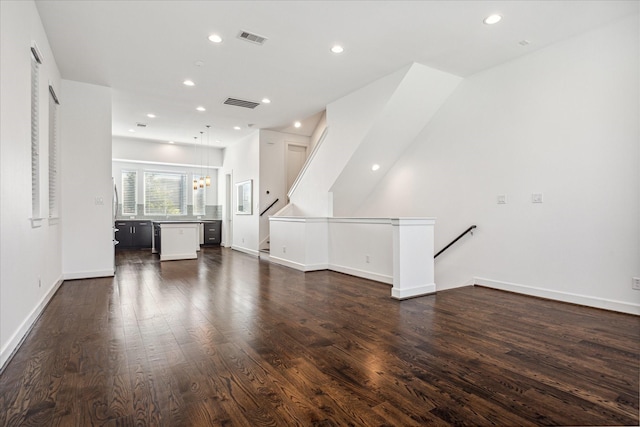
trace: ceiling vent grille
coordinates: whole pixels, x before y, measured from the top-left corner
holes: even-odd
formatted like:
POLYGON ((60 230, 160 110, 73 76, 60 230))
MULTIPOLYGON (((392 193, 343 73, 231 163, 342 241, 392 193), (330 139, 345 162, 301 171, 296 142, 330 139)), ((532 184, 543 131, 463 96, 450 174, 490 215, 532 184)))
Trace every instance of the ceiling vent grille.
POLYGON ((233 98, 227 98, 222 104, 236 106, 246 108, 253 109, 257 107, 261 103, 244 100, 233 98))
POLYGON ((143 128, 147 127, 147 124, 138 122, 137 124, 136 122, 136 126, 138 127, 142 127, 143 128))
POLYGON ((238 38, 255 44, 262 45, 266 42, 267 38, 265 37, 250 33, 246 31, 240 31, 239 35, 238 33, 238 38))

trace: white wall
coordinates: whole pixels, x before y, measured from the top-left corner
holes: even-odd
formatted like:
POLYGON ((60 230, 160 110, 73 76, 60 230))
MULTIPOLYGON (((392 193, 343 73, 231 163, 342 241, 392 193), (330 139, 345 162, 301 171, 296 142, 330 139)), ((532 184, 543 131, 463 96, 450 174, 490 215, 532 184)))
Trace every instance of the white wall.
MULTIPOLYGON (((218 173, 220 177, 218 191, 220 201, 226 200, 225 175, 231 173, 233 186, 232 191, 235 192, 235 184, 248 180, 253 180, 253 213, 249 215, 237 215, 233 206, 231 210, 232 214, 230 219, 223 215, 223 235, 225 227, 232 227, 233 242, 224 242, 226 246, 254 255, 258 256, 259 232, 259 196, 260 183, 259 164, 260 158, 259 131, 256 131, 225 149, 223 166, 218 173)), ((235 202, 235 193, 231 199, 235 202)))
POLYGON ((114 257, 112 212, 111 145, 111 89, 89 84, 63 80, 64 107, 61 116, 61 147, 62 227, 63 239, 62 255, 63 272, 66 279, 106 276, 114 274, 114 257))
POLYGON ((295 205, 295 214, 303 216, 333 216, 333 203, 329 190, 368 131, 375 122, 376 117, 383 109, 391 95, 404 77, 409 67, 405 67, 354 92, 328 105, 326 112, 326 118, 328 126, 327 134, 321 146, 316 150, 313 160, 306 169, 290 198, 291 203, 295 205))
POLYGON ((269 216, 277 212, 287 204, 287 194, 286 181, 287 167, 286 162, 287 146, 289 143, 307 146, 307 155, 309 152, 309 137, 298 135, 266 130, 260 130, 260 191, 256 193, 259 203, 259 210, 258 214, 268 207, 275 199, 280 199, 266 214, 259 218, 259 242, 265 241, 269 235, 269 216), (269 190, 269 194, 265 193, 269 190))
POLYGON ((124 160, 144 162, 169 165, 188 165, 200 167, 203 166, 218 167, 222 166, 223 160, 223 149, 215 147, 198 146, 183 144, 171 144, 137 138, 133 138, 113 137, 112 148, 112 155, 114 160, 124 160))
POLYGON ((40 130, 41 216, 48 218, 48 122, 49 82, 53 85, 64 107, 65 97, 60 85, 60 75, 34 3, 30 1, 11 2, 1 1, 0 6, 0 49, 2 57, 0 61, 0 281, 0 370, 25 335, 61 282, 62 277, 61 256, 61 227, 58 219, 44 219, 36 222, 33 228, 31 220, 31 172, 30 53, 31 41, 35 41, 43 57, 43 63, 40 67, 40 109, 39 116, 40 130))
POLYGON ((356 213, 362 216, 437 216, 435 250, 439 249, 473 223, 478 225, 476 235, 465 239, 439 257, 436 263, 436 282, 439 290, 464 285, 477 276, 476 282, 537 295, 602 307, 640 313, 640 292, 631 289, 631 277, 640 275, 640 230, 639 29, 637 16, 557 44, 466 79, 384 179, 378 188, 356 213), (544 204, 531 204, 531 194, 544 192, 544 204), (507 194, 508 204, 498 205, 495 199, 498 194, 507 194))

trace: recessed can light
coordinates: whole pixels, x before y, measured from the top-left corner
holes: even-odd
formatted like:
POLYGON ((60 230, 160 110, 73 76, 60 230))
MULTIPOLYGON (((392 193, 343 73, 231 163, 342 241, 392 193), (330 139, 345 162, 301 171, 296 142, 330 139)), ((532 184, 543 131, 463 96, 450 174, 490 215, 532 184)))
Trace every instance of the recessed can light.
POLYGON ((335 45, 331 48, 331 52, 338 54, 343 52, 344 50, 345 49, 341 46, 339 45, 335 45))
POLYGON ((296 128, 300 128, 302 124, 300 123, 302 122, 297 121, 294 123, 294 127, 296 128))
POLYGON ((135 129, 129 129, 128 131, 132 133, 135 133, 136 132, 135 129))
POLYGON ((502 18, 502 16, 498 14, 492 14, 484 19, 483 22, 488 25, 492 25, 498 23, 502 18))
POLYGON ((146 116, 150 118, 155 118, 156 116, 156 115, 152 113, 148 113, 146 116))
POLYGON ((216 34, 213 34, 208 37, 209 41, 213 42, 214 43, 221 43, 222 41, 222 37, 216 34))
POLYGON ((263 98, 262 101, 262 103, 268 104, 271 103, 271 100, 267 98, 263 98))
POLYGON ((174 144, 174 141, 168 141, 169 144, 174 144))
POLYGON ((371 168, 373 170, 371 171, 376 171, 380 169, 380 165, 378 164, 373 164, 371 168))
POLYGON ((195 110, 202 112, 206 111, 205 107, 199 106, 195 108, 197 109, 195 110))
POLYGON ((195 86, 195 83, 191 80, 184 80, 183 83, 184 85, 189 86, 195 86))
POLYGON ((238 126, 234 126, 234 128, 232 129, 236 130, 240 130, 242 129, 238 126))

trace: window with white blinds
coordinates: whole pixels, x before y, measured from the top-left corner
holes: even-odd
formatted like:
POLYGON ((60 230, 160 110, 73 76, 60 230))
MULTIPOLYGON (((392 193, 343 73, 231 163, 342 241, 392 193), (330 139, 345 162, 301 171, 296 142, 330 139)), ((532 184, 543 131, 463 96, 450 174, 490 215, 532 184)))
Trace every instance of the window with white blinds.
POLYGON ((159 172, 145 171, 144 176, 144 215, 187 215, 187 177, 186 173, 165 172, 159 172))
POLYGON ((49 101, 49 166, 48 174, 49 182, 49 218, 55 218, 59 216, 58 171, 59 164, 58 161, 58 145, 57 141, 58 119, 58 108, 59 102, 53 87, 49 84, 49 90, 50 94, 49 101))
MULTIPOLYGON (((198 186, 197 188, 193 190, 193 215, 205 215, 206 193, 206 187, 202 187, 198 186)), ((194 173, 193 180, 198 179, 194 173)))
POLYGON ((122 208, 122 215, 137 215, 137 171, 122 170, 121 179, 122 198, 121 202, 122 208))
POLYGON ((41 62, 39 54, 34 44, 31 49, 31 141, 31 188, 32 210, 32 218, 37 219, 41 217, 40 208, 40 186, 39 129, 39 66, 41 62))

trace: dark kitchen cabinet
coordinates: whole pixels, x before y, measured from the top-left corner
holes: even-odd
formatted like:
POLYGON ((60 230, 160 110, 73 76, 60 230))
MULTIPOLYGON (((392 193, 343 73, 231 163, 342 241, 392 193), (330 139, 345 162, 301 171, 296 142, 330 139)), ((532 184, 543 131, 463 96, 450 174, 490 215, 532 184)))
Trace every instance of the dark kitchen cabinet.
POLYGON ((221 232, 222 220, 216 220, 204 222, 204 245, 220 245, 221 241, 221 232))
POLYGON ((116 246, 117 249, 144 248, 151 248, 152 240, 152 225, 150 221, 116 221, 115 226, 116 230, 115 235, 115 239, 119 242, 116 246))

